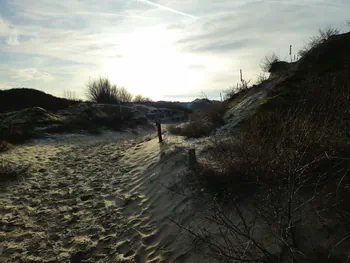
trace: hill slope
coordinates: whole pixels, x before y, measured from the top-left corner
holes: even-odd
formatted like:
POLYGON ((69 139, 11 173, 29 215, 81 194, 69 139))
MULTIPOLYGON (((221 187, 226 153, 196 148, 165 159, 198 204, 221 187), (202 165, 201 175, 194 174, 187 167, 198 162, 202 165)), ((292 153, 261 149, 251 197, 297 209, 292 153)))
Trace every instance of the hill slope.
POLYGON ((55 111, 66 108, 71 105, 77 102, 66 99, 59 98, 38 90, 26 88, 16 88, 14 89, 4 90, 0 90, 0 112, 4 112, 21 110, 27 108, 40 107, 46 110, 55 112, 55 111))

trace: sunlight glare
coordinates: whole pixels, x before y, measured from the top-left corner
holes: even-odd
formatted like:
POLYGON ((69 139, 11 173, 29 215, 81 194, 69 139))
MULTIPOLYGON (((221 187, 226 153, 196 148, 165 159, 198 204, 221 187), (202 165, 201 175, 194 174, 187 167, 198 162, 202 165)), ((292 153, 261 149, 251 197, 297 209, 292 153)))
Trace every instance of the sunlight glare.
POLYGON ((202 84, 204 80, 204 75, 197 72, 193 72, 187 69, 188 63, 195 59, 192 57, 187 57, 177 51, 174 44, 175 38, 163 27, 155 27, 151 28, 137 30, 127 35, 121 40, 119 52, 121 57, 105 59, 103 67, 103 72, 111 81, 119 86, 123 86, 131 92, 135 94, 142 94, 157 100, 163 94, 181 93, 186 92, 186 90, 196 88, 202 84))

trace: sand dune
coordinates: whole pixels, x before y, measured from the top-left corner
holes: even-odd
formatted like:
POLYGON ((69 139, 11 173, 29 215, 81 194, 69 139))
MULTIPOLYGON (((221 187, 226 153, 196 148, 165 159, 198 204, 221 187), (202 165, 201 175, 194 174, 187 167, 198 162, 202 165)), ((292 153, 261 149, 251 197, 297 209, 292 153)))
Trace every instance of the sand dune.
POLYGON ((1 207, 0 234, 0 261, 5 262, 197 262, 202 260, 199 255, 193 254, 190 249, 188 236, 170 221, 169 217, 181 215, 183 223, 193 220, 194 212, 187 208, 191 202, 188 197, 172 194, 167 187, 183 169, 186 162, 185 148, 190 145, 179 139, 165 138, 164 144, 159 144, 155 136, 132 133, 110 133, 99 137, 85 136, 62 137, 49 141, 31 143, 17 148, 5 154, 0 155, 0 158, 13 162, 31 164, 30 176, 23 181, 2 189, 0 196, 1 207))

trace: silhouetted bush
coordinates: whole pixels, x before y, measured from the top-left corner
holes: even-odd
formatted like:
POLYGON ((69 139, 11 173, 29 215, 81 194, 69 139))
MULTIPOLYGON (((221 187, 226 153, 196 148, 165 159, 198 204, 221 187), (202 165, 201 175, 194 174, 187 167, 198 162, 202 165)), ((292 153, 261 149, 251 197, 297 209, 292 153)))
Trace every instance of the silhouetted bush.
POLYGON ((99 103, 106 104, 111 104, 124 103, 128 103, 132 102, 133 95, 124 88, 122 87, 119 88, 115 85, 111 84, 108 78, 99 77, 98 79, 89 81, 87 85, 88 89, 88 93, 87 93, 89 100, 99 103))
POLYGON ((142 95, 136 95, 133 100, 134 103, 139 103, 152 102, 152 99, 149 98, 142 95))
POLYGON ((318 48, 321 44, 328 40, 329 40, 329 38, 335 35, 337 35, 341 32, 337 29, 333 28, 330 26, 329 26, 324 29, 319 29, 319 34, 316 36, 311 37, 307 43, 298 53, 298 54, 300 57, 304 57, 310 50, 314 48, 318 48))
POLYGON ((270 54, 264 57, 260 64, 260 68, 261 68, 263 72, 270 72, 271 65, 276 62, 280 61, 279 56, 277 54, 273 53, 270 54))

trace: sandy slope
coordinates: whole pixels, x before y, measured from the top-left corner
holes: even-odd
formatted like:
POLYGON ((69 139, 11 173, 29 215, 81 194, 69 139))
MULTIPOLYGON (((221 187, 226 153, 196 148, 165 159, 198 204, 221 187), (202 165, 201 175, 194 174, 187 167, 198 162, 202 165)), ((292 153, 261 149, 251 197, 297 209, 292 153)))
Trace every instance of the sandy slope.
POLYGON ((184 148, 187 144, 180 140, 166 139, 164 144, 159 144, 155 138, 150 136, 143 137, 142 142, 133 134, 111 134, 95 137, 82 136, 42 142, 36 142, 19 147, 8 153, 0 155, 0 158, 17 163, 31 163, 31 175, 20 183, 1 188, 0 199, 1 206, 0 229, 0 262, 196 262, 203 260, 189 251, 189 240, 187 234, 181 232, 168 218, 176 214, 182 215, 181 222, 191 221, 194 212, 186 208, 192 202, 186 197, 172 194, 167 187, 183 169, 186 159, 184 148))

